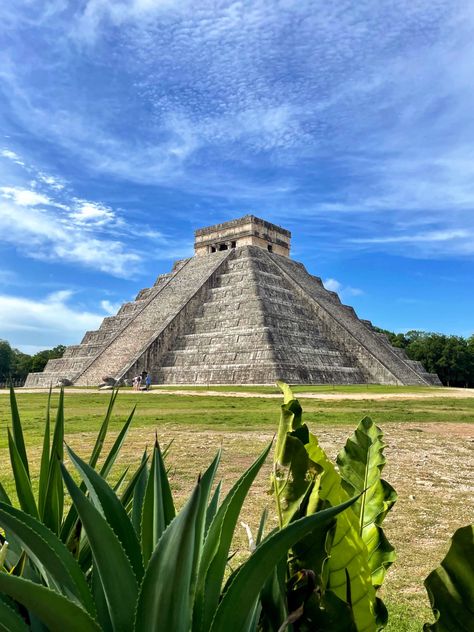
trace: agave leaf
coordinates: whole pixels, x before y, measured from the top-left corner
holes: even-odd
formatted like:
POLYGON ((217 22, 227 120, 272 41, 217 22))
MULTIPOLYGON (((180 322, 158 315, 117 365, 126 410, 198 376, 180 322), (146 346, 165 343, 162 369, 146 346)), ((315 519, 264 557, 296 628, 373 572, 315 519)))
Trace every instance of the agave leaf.
POLYGON ((175 632, 189 632, 191 624, 193 603, 199 562, 204 534, 206 509, 210 490, 220 457, 219 452, 208 469, 196 485, 191 496, 183 508, 167 527, 160 539, 150 559, 143 582, 138 602, 134 629, 138 632, 145 630, 169 630, 175 632))
POLYGON ((10 387, 10 403, 12 422, 13 439, 19 456, 21 460, 28 479, 30 478, 28 461, 24 439, 22 427, 15 394, 13 387, 10 387))
POLYGON ((144 571, 140 545, 136 533, 123 505, 102 476, 80 458, 70 447, 66 446, 70 459, 80 474, 89 492, 90 500, 112 528, 119 539, 127 556, 131 563, 136 577, 140 584, 144 571))
POLYGON ((208 530, 204 544, 198 577, 193 619, 193 630, 207 632, 219 601, 222 583, 228 559, 229 550, 241 508, 251 485, 261 468, 271 448, 271 442, 258 458, 236 483, 229 492, 219 508, 208 530))
POLYGON ((359 500, 352 507, 359 524, 359 532, 367 548, 369 556, 368 561, 372 576, 372 582, 377 589, 382 584, 388 567, 392 564, 396 557, 393 546, 389 543, 380 525, 388 512, 396 501, 397 496, 395 491, 388 483, 381 479, 381 472, 386 462, 383 452, 385 445, 383 441, 383 433, 372 421, 369 417, 365 417, 359 424, 357 428, 337 457, 337 462, 340 473, 343 479, 342 483, 349 495, 362 494, 359 500))
POLYGON ((119 540, 108 523, 75 483, 65 467, 61 464, 61 469, 66 486, 76 507, 81 521, 84 527, 93 556, 95 565, 103 587, 108 606, 110 617, 115 630, 132 630, 133 616, 138 593, 137 581, 130 562, 119 540))
POLYGON ((143 504, 141 528, 141 542, 144 562, 146 566, 155 547, 165 529, 175 516, 175 510, 168 478, 158 440, 156 438, 143 504))
MULTIPOLYGON (((118 455, 126 437, 128 430, 133 419, 136 408, 135 405, 116 438, 101 468, 100 473, 103 478, 107 478, 108 475, 118 455)), ((93 467, 92 463, 88 463, 93 467)))
POLYGON ((9 448, 11 465, 13 472, 18 499, 23 510, 31 515, 38 517, 38 511, 33 493, 29 476, 10 430, 8 428, 8 444, 9 448))
MULTIPOLYGON (((132 494, 133 498, 131 520, 138 537, 140 536, 141 530, 141 519, 146 488, 148 477, 147 463, 148 457, 146 449, 142 457, 141 466, 137 472, 132 494)), ((124 502, 123 497, 121 502, 124 502)))
POLYGON ((95 468, 98 460, 100 456, 107 433, 110 420, 118 393, 118 389, 112 389, 111 396, 109 402, 107 411, 104 419, 101 426, 93 449, 90 457, 89 464, 91 467, 95 468))
POLYGON ((85 610, 58 593, 43 586, 22 578, 13 576, 6 573, 0 573, 0 590, 20 603, 36 615, 41 622, 46 625, 51 632, 89 632, 101 632, 98 625, 85 610))
POLYGON ((114 493, 118 495, 118 493, 129 471, 129 466, 127 466, 120 475, 119 477, 113 486, 112 490, 113 489, 114 493))
MULTIPOLYGON (((61 528, 61 539, 68 543, 68 547, 72 550, 77 548, 80 531, 80 526, 77 522, 77 512, 73 504, 69 509, 61 528)), ((111 397, 106 415, 100 429, 88 464, 95 469, 96 465, 102 450, 114 404, 118 391, 112 391, 111 397)), ((125 423, 115 441, 100 470, 101 475, 106 479, 114 463, 125 438, 135 410, 135 407, 125 423)), ((81 490, 86 489, 82 483, 81 490)))
POLYGON ((215 489, 208 506, 206 514, 206 524, 205 529, 206 535, 209 527, 213 520, 217 511, 221 489, 222 483, 220 480, 215 489))
POLYGON ((54 533, 60 533, 63 514, 64 500, 64 490, 59 465, 64 456, 64 449, 63 445, 64 437, 64 389, 61 388, 59 398, 55 424, 51 447, 51 453, 49 461, 49 469, 44 501, 43 521, 54 533))
POLYGON ((438 568, 431 572, 424 583, 428 593, 436 621, 434 624, 425 624, 424 630, 434 632, 472 632, 474 617, 474 525, 468 525, 457 530, 452 537, 450 549, 438 568))
POLYGON ((268 516, 268 507, 266 506, 262 512, 259 524, 259 526, 256 539, 256 545, 260 544, 264 537, 265 527, 267 522, 268 516))
POLYGON ((50 387, 48 395, 46 410, 45 428, 44 429, 42 454, 41 458, 39 482, 38 503, 39 515, 43 518, 45 504, 48 478, 50 463, 50 412, 52 388, 50 387))
POLYGON ((12 504, 11 499, 10 499, 8 494, 2 484, 0 482, 0 501, 10 505, 12 504))
POLYGON ((0 600, 0 631, 5 632, 28 632, 30 629, 20 615, 11 607, 5 602, 0 600))
POLYGON ((91 586, 97 611, 97 620, 102 628, 103 632, 114 632, 114 630, 110 617, 106 599, 101 581, 97 571, 93 563, 91 575, 91 586))
POLYGON ((142 475, 144 476, 145 480, 145 486, 147 479, 147 467, 148 457, 149 456, 145 455, 140 464, 130 478, 127 484, 120 497, 121 503, 128 509, 130 504, 133 500, 135 488, 141 479, 142 475))
POLYGON ((85 578, 76 561, 58 538, 46 527, 40 521, 13 507, 0 503, 0 525, 5 529, 11 531, 20 542, 29 557, 35 564, 49 586, 57 591, 62 593, 75 601, 94 616, 95 610, 91 595, 85 578))
POLYGON ((257 547, 255 551, 239 569, 223 597, 217 609, 210 628, 210 632, 239 632, 248 629, 250 624, 249 613, 253 611, 253 605, 266 581, 280 561, 297 541, 321 525, 331 523, 333 518, 349 507, 356 499, 350 499, 341 504, 310 515, 293 522, 266 539, 257 547))

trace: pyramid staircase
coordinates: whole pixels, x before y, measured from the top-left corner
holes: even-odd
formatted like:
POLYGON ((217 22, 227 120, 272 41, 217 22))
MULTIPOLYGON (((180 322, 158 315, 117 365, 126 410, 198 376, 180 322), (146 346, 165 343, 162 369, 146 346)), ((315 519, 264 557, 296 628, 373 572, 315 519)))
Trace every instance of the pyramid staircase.
POLYGON ((143 370, 150 371, 154 383, 177 384, 269 384, 280 378, 290 383, 356 384, 363 383, 432 385, 440 383, 437 376, 427 373, 420 363, 409 360, 404 351, 392 348, 386 336, 377 332, 369 321, 360 320, 352 308, 342 304, 336 294, 325 289, 320 279, 309 274, 302 264, 258 246, 248 245, 178 261, 170 274, 160 276, 153 287, 142 290, 133 302, 123 305, 116 316, 105 318, 99 330, 86 333, 80 345, 68 347, 62 359, 49 361, 43 373, 29 374, 26 386, 47 386, 63 377, 78 385, 97 385, 105 375, 127 380, 143 370))

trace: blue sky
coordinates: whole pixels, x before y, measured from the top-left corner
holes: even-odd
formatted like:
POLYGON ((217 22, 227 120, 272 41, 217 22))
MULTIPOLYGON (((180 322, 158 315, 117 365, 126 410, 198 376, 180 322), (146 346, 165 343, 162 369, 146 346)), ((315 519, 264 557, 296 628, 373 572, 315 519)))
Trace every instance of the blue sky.
POLYGON ((85 330, 98 327, 102 318, 170 268, 174 260, 192 255, 193 229, 252 213, 293 231, 293 254, 359 313, 380 326, 399 331, 415 328, 466 335, 474 332, 474 7, 465 2, 431 0, 336 2, 257 0, 239 2, 168 0, 3 1, 0 8, 0 336, 25 351, 78 342, 85 330))

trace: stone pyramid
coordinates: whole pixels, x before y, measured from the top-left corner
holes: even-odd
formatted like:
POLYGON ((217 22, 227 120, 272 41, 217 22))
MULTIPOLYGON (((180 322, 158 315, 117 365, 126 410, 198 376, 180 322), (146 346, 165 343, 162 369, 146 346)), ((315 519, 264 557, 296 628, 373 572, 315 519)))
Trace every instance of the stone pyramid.
POLYGON ((87 332, 80 344, 68 347, 63 357, 49 361, 43 373, 30 373, 26 383, 28 387, 50 386, 65 378, 76 385, 98 385, 106 375, 119 380, 130 379, 145 369, 151 374, 153 383, 176 384, 269 384, 280 378, 291 384, 356 384, 365 383, 415 385, 441 384, 437 376, 426 372, 421 363, 409 360, 404 351, 392 347, 385 335, 377 332, 369 321, 359 319, 352 308, 341 303, 337 294, 324 288, 320 278, 310 275, 302 264, 289 259, 291 234, 287 230, 250 215, 233 221, 197 230, 194 257, 176 262, 170 273, 159 276, 153 287, 141 290, 134 301, 123 305, 115 316, 105 318, 98 330, 87 332))

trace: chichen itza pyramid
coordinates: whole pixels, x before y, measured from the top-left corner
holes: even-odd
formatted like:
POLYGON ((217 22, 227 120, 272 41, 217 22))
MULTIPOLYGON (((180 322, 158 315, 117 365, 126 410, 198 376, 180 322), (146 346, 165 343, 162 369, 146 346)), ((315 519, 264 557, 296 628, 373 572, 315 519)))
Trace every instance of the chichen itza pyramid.
POLYGON ((359 319, 352 308, 342 304, 337 294, 325 289, 320 278, 310 275, 302 264, 290 259, 290 231, 250 215, 195 231, 195 256, 175 263, 171 272, 158 277, 153 287, 141 290, 133 302, 125 303, 115 316, 105 318, 97 331, 87 331, 80 344, 68 347, 61 359, 49 360, 43 373, 29 373, 27 387, 45 387, 65 379, 77 385, 98 385, 106 375, 118 380, 129 379, 144 370, 151 372, 153 383, 176 384, 268 384, 280 379, 292 384, 348 384, 367 383, 413 385, 441 384, 437 376, 426 372, 421 363, 410 360, 403 350, 392 347, 385 335, 376 331, 370 321, 359 319))

